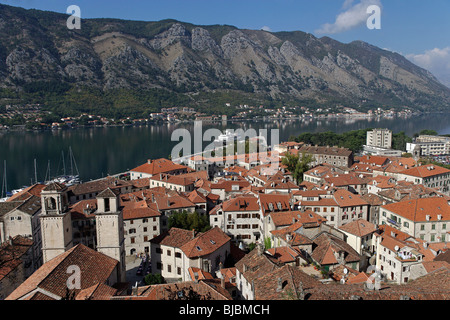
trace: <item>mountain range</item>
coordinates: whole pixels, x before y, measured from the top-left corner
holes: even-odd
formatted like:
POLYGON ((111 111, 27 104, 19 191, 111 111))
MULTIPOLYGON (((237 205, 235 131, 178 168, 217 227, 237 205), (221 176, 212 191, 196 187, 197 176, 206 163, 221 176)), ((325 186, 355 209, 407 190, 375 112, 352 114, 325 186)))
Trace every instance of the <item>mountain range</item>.
POLYGON ((131 21, 116 19, 81 19, 81 29, 68 30, 66 23, 68 15, 48 11, 30 10, 0 4, 0 92, 3 103, 10 101, 42 102, 55 109, 69 109, 81 112, 111 108, 124 111, 135 108, 144 112, 173 104, 197 106, 206 110, 219 111, 227 101, 238 104, 254 103, 326 106, 344 105, 366 109, 381 106, 401 107, 406 106, 419 111, 450 110, 450 89, 442 84, 429 72, 415 65, 403 56, 360 41, 345 44, 327 37, 318 38, 305 32, 271 32, 260 30, 246 30, 226 25, 199 26, 174 20, 164 20, 155 22, 131 21))

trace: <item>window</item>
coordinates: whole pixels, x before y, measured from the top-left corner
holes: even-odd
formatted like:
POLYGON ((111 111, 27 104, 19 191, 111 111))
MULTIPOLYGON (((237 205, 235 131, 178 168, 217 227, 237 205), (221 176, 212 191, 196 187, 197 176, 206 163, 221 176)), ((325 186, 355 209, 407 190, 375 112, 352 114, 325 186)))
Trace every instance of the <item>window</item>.
POLYGON ((430 236, 430 241, 433 242, 435 241, 435 235, 434 234, 430 236))
POLYGON ((446 230, 446 224, 443 224, 442 227, 443 230, 446 230))
POLYGON ((155 252, 158 254, 161 254, 162 252, 161 248, 156 248, 155 252))
POLYGON ((171 251, 169 250, 167 250, 167 255, 170 256, 171 256, 171 251))
POLYGON ((432 224, 432 230, 435 230, 436 229, 436 225, 434 224, 432 224))
POLYGON ((179 267, 177 267, 177 274, 180 275, 181 275, 181 268, 179 267))
POLYGON ((181 258, 181 253, 177 252, 175 252, 175 257, 177 258, 181 258))
POLYGON ((423 231, 425 230, 425 225, 422 224, 420 230, 423 231))
POLYGON ((171 269, 171 265, 169 265, 167 266, 167 270, 170 274, 172 272, 171 269))
POLYGON ((135 242, 135 237, 133 237, 130 239, 132 244, 136 243, 135 242))

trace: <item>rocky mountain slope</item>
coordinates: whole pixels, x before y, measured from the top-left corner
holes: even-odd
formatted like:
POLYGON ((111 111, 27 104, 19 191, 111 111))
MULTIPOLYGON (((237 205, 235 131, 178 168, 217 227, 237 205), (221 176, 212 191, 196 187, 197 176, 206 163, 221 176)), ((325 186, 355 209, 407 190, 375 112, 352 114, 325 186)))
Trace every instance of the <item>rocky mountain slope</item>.
POLYGON ((159 90, 188 97, 193 103, 200 103, 196 97, 200 92, 210 98, 227 91, 242 97, 258 97, 263 101, 280 101, 298 103, 305 101, 313 101, 319 105, 342 103, 354 106, 407 106, 419 110, 450 109, 450 89, 439 83, 435 77, 427 71, 416 66, 401 55, 383 50, 361 41, 344 44, 327 37, 319 38, 301 31, 270 33, 265 31, 241 30, 231 26, 198 26, 172 20, 145 22, 110 19, 82 19, 81 30, 69 30, 66 26, 67 15, 0 5, 0 88, 35 92, 41 90, 42 83, 68 84, 61 93, 74 88, 89 88, 103 94, 117 90, 138 90, 143 94, 159 90))

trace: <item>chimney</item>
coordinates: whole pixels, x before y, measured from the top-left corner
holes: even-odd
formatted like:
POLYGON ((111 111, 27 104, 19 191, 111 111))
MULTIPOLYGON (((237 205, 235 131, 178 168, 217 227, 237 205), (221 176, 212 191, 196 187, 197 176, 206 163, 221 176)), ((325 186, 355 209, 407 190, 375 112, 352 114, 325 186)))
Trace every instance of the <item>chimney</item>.
POLYGON ((276 292, 281 292, 282 290, 282 278, 279 277, 277 280, 277 287, 276 292))
POLYGON ((150 159, 149 158, 147 163, 150 164, 152 163, 152 160, 150 159))
POLYGON ((298 299, 301 300, 305 300, 305 292, 303 288, 303 283, 301 282, 299 283, 298 292, 298 299))
POLYGON ((136 285, 132 287, 132 296, 137 296, 138 294, 138 282, 136 282, 136 285))
POLYGON ((263 245, 259 243, 258 245, 257 243, 258 250, 258 254, 261 255, 264 253, 264 247, 263 245))
POLYGON ((221 286, 224 290, 226 288, 225 284, 225 280, 224 276, 222 276, 221 281, 221 286))

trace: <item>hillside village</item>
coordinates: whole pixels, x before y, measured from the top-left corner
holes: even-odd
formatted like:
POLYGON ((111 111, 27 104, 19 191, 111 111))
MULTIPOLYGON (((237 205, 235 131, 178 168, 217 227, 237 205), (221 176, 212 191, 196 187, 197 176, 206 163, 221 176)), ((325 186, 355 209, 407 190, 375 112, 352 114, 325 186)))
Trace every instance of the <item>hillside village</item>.
POLYGON ((282 142, 270 152, 253 157, 248 155, 210 158, 193 157, 184 164, 165 159, 151 159, 129 171, 127 180, 113 177, 68 186, 55 182, 30 186, 0 204, 0 299, 13 300, 294 300, 446 300, 450 298, 449 272, 450 268, 450 170, 433 164, 422 165, 414 159, 400 156, 354 155, 350 149, 307 145, 301 142, 282 142), (282 160, 289 154, 302 157, 308 154, 314 159, 298 183, 282 160), (202 221, 207 221, 207 226, 189 229, 174 225, 174 217, 181 214, 192 217, 199 227, 202 221), (145 283, 150 275, 164 279, 163 283, 145 283))

